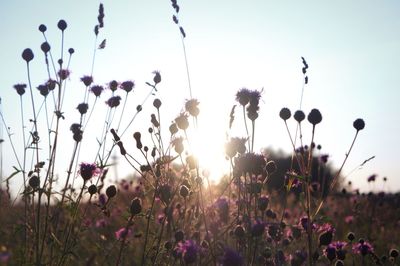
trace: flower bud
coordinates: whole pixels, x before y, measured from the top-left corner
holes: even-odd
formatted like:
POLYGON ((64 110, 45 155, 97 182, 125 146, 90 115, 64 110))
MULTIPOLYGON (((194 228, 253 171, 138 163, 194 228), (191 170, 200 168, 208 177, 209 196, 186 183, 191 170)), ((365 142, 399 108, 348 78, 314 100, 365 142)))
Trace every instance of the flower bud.
POLYGON ((88 187, 88 191, 90 195, 95 195, 93 194, 97 193, 97 186, 93 184, 88 187))
POLYGON ((294 115, 294 119, 299 123, 300 123, 305 119, 305 115, 303 111, 299 110, 297 110, 294 115))
POLYGON ((183 185, 180 187, 180 189, 179 194, 184 198, 186 198, 189 194, 189 190, 187 186, 183 185))
POLYGON ((113 185, 109 186, 106 190, 106 194, 108 198, 112 198, 113 197, 117 194, 117 190, 115 186, 113 185))
POLYGON ((59 20, 58 24, 57 25, 58 28, 62 31, 63 31, 67 28, 67 24, 65 20, 59 20))
POLYGON ((130 212, 132 215, 136 215, 141 213, 142 209, 142 203, 140 198, 136 197, 132 200, 130 208, 130 212))
POLYGON ((141 142, 141 133, 139 132, 135 132, 133 135, 133 136, 136 141, 136 147, 139 149, 141 149, 143 146, 141 142))
POLYGON ((41 45, 41 49, 44 53, 48 53, 50 50, 50 46, 48 42, 43 42, 41 45))
POLYGON ((291 116, 291 111, 287 108, 282 108, 279 114, 280 118, 284 120, 284 121, 288 120, 291 116))
POLYGON ((363 128, 364 130, 365 124, 364 120, 359 118, 360 119, 356 119, 353 123, 353 127, 358 131, 362 130, 363 128))
POLYGON ((22 54, 22 58, 28 63, 34 58, 34 55, 31 49, 29 48, 28 48, 24 50, 22 54))
POLYGON ((322 116, 319 110, 317 109, 312 109, 309 114, 307 118, 310 123, 314 126, 322 121, 322 116))
POLYGON ((156 98, 153 102, 153 106, 158 109, 159 109, 162 103, 160 99, 156 98))
POLYGON ((39 187, 40 183, 40 180, 38 176, 34 175, 29 179, 29 185, 34 189, 38 187, 39 187))
POLYGON ((44 33, 47 29, 47 27, 43 24, 41 24, 38 28, 40 32, 44 33))

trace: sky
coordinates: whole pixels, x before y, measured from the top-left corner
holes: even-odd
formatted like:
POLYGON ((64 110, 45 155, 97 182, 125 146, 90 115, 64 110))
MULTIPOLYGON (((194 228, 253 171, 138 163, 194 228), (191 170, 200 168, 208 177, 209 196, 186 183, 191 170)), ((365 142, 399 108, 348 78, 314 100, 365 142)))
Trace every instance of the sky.
MULTIPOLYGON (((338 168, 344 159, 355 133, 352 123, 357 118, 363 118, 367 126, 360 133, 343 171, 347 181, 352 181, 354 188, 393 191, 400 190, 398 157, 400 122, 398 61, 400 63, 400 1, 357 1, 279 1, 254 0, 250 1, 220 0, 185 1, 180 0, 179 20, 186 33, 185 46, 193 96, 200 101, 199 131, 196 145, 203 155, 204 164, 213 164, 214 173, 225 169, 222 148, 232 107, 235 103, 235 93, 242 88, 263 90, 259 116, 256 123, 255 150, 260 151, 265 147, 291 152, 291 145, 284 124, 278 115, 281 107, 289 107, 293 112, 299 108, 303 80, 301 56, 305 57, 309 65, 308 71, 309 83, 305 88, 302 108, 306 114, 313 108, 318 108, 323 116, 322 123, 317 126, 315 142, 322 145, 322 152, 329 154, 332 166, 338 168), (366 183, 372 173, 378 176, 376 184, 366 183), (361 163, 372 156, 376 157, 360 168, 361 163), (384 184, 383 177, 389 180, 384 184)), ((106 38, 106 49, 97 50, 93 76, 96 84, 104 84, 112 80, 135 80, 136 87, 127 109, 127 117, 132 115, 137 104, 141 103, 150 90, 145 82, 152 81, 154 69, 160 71, 162 78, 157 95, 151 97, 129 130, 125 142, 132 141, 130 135, 137 130, 145 131, 150 124, 151 103, 155 96, 162 100, 163 120, 167 125, 182 111, 185 101, 190 98, 182 43, 179 30, 172 20, 173 10, 169 0, 123 1, 104 0, 105 27, 101 30, 98 41, 106 38)), ((40 45, 44 40, 37 28, 41 23, 47 26, 47 37, 54 53, 60 51, 60 32, 56 26, 59 19, 67 20, 68 26, 65 35, 65 47, 75 49, 70 68, 71 72, 64 110, 66 118, 62 128, 69 134, 68 127, 79 118, 75 108, 83 99, 84 88, 79 78, 90 73, 94 43, 93 27, 97 23, 98 1, 2 0, 0 4, 0 54, 0 96, 2 100, 1 110, 13 134, 12 138, 20 152, 21 129, 18 96, 13 88, 14 83, 27 83, 26 66, 20 55, 25 48, 32 48, 36 56, 32 64, 32 82, 34 87, 46 80, 46 71, 40 45)), ((92 136, 81 152, 81 160, 91 161, 106 107, 95 112, 98 119, 85 132, 85 136, 92 136)), ((4 127, 2 131, 4 141, 2 145, 3 173, 5 177, 12 173, 15 162, 4 127)), ((60 180, 64 177, 71 151, 73 143, 66 142, 61 144, 66 157, 57 164, 60 170, 60 180)), ((244 136, 241 115, 238 111, 233 134, 244 136)), ((122 165, 114 171, 114 176, 125 176, 132 171, 122 165)), ((310 140, 311 127, 305 126, 303 134, 305 140, 310 140)), ((293 134, 296 126, 292 119, 289 124, 293 134)), ((12 188, 17 191, 20 184, 15 180, 12 188)), ((30 111, 26 96, 26 112, 30 111)), ((101 98, 102 105, 106 98, 101 98)))

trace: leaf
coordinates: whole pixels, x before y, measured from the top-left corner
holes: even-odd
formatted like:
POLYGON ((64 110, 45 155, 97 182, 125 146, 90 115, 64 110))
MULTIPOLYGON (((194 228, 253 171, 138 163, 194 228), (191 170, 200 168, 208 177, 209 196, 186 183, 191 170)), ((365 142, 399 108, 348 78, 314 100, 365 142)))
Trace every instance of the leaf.
POLYGON ((106 39, 104 39, 100 44, 98 48, 99 49, 104 49, 106 46, 106 39))

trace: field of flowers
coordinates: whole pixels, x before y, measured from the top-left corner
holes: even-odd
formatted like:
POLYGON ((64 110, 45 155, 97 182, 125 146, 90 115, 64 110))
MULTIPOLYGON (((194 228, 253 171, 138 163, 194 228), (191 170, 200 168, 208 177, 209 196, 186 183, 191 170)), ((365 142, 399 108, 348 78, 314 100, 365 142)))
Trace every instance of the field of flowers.
MULTIPOLYGON (((85 88, 82 102, 75 102, 80 119, 71 125, 69 134, 61 134, 60 127, 64 119, 64 99, 70 76, 69 64, 75 49, 61 47, 61 58, 57 58, 46 36, 47 27, 42 24, 38 29, 44 40, 39 54, 28 48, 22 52, 22 59, 26 66, 28 83, 18 83, 13 87, 20 98, 22 139, 14 139, 11 130, 6 126, 7 140, 11 143, 16 163, 15 172, 5 179, 0 198, 0 265, 222 265, 226 266, 243 265, 399 265, 400 225, 400 194, 361 193, 350 184, 343 184, 340 173, 365 126, 364 119, 355 118, 353 125, 342 125, 354 128, 354 135, 340 169, 331 169, 328 164, 329 158, 313 140, 323 118, 320 110, 291 110, 283 107, 276 118, 282 120, 282 129, 294 151, 286 158, 274 158, 267 153, 254 152, 255 131, 260 109, 261 91, 243 88, 228 97, 236 98, 237 104, 231 108, 229 126, 240 124, 248 134, 244 136, 226 136, 225 155, 231 169, 217 184, 210 182, 207 172, 193 151, 191 134, 197 130, 197 119, 201 114, 199 99, 190 97, 172 123, 162 122, 161 116, 168 109, 154 95, 163 78, 160 71, 153 71, 152 81, 146 82, 150 92, 136 107, 134 114, 126 112, 128 97, 135 92, 135 82, 131 80, 121 81, 112 80, 105 85, 94 83, 93 72, 96 52, 107 44, 99 38, 104 24, 104 6, 100 4, 93 35, 96 41, 93 57, 92 73, 80 76, 81 86, 85 88), (85 135, 85 128, 94 124, 103 126, 95 161, 80 161, 80 151, 89 136, 85 135), (131 167, 134 175, 116 181, 109 178, 112 154, 115 150, 131 167), (31 61, 37 57, 44 57, 48 75, 44 84, 31 84, 31 61), (133 130, 131 124, 144 107, 154 109, 147 123, 133 130), (16 178, 23 179, 23 190, 15 202, 10 195, 9 184, 16 178), (104 121, 91 122, 93 111, 105 106, 108 110, 104 121), (68 164, 67 174, 56 173, 55 162, 60 159, 68 164), (66 142, 74 146, 72 156, 63 154, 57 147, 66 142), (312 128, 311 139, 303 139, 304 123, 312 128), (24 150, 17 150, 13 142, 23 142, 24 150), (27 107, 34 114, 27 125, 27 107), (296 125, 296 131, 292 132, 287 124, 296 125), (41 94, 42 100, 37 103, 35 95, 41 94), (129 116, 125 125, 123 116, 129 116)), ((172 0, 173 21, 179 28, 183 44, 186 34, 178 20, 179 6, 176 0, 172 0)), ((63 40, 68 28, 67 22, 61 19, 57 25, 63 40)), ((304 87, 308 82, 308 63, 303 57, 304 87)), ((7 126, 7 118, 1 113, 2 123, 7 126)), ((368 181, 376 182, 373 174, 368 181)))

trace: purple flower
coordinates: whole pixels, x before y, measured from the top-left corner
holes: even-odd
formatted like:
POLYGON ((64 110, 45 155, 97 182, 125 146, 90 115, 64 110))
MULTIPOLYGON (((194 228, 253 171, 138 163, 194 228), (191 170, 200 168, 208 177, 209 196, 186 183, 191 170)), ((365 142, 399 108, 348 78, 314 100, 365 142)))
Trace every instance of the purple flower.
POLYGON ((25 88, 28 86, 25 84, 15 84, 14 87, 15 90, 17 91, 18 95, 22 96, 25 92, 25 88))
POLYGON ((107 226, 108 223, 107 223, 106 219, 102 218, 102 219, 97 220, 95 224, 95 227, 99 228, 103 228, 107 226))
POLYGON ((82 162, 80 165, 80 168, 79 173, 85 181, 89 180, 90 179, 94 176, 98 175, 101 171, 97 166, 95 163, 86 163, 82 162))
POLYGON ((357 243, 353 245, 352 249, 353 253, 358 254, 362 254, 360 255, 364 256, 373 252, 374 251, 373 246, 369 243, 365 241, 362 241, 362 243, 357 243))
POLYGON ((265 228, 265 224, 264 223, 257 220, 252 226, 251 229, 251 233, 253 237, 257 237, 261 236, 264 232, 265 228))
POLYGON ((367 180, 369 182, 374 182, 376 179, 376 174, 372 174, 374 175, 369 176, 367 180))
POLYGON ((122 228, 121 228, 115 232, 115 236, 117 240, 123 240, 128 237, 132 234, 132 230, 130 229, 128 229, 124 227, 122 228))
POLYGON ((89 86, 91 85, 93 81, 93 77, 91 76, 86 75, 82 77, 81 80, 85 85, 85 86, 89 86))
POLYGON ((239 172, 240 173, 250 173, 255 175, 259 175, 264 173, 265 172, 266 162, 264 155, 260 154, 249 153, 245 153, 237 158, 235 158, 235 170, 239 172))
POLYGON ((68 78, 70 74, 70 71, 67 69, 61 69, 60 71, 59 69, 58 75, 62 81, 63 80, 64 80, 68 78))
POLYGON ((121 99, 121 97, 119 96, 113 96, 109 98, 106 102, 107 105, 111 108, 113 108, 119 106, 121 99))
MULTIPOLYGON (((308 225, 308 217, 306 216, 304 216, 300 218, 300 223, 299 223, 303 228, 303 229, 307 231, 308 225)), ((313 222, 311 227, 314 231, 317 227, 318 226, 314 223, 313 222)))
POLYGON ((91 87, 90 90, 96 97, 99 97, 104 90, 105 89, 101 86, 99 85, 95 85, 91 87))
POLYGON ((124 90, 128 93, 134 88, 135 84, 133 81, 125 81, 120 84, 120 88, 124 90))
POLYGON ((181 243, 178 244, 178 248, 177 252, 181 254, 182 258, 186 264, 194 263, 197 259, 197 257, 199 252, 199 248, 196 243, 192 240, 186 240, 185 242, 181 243))
POLYGON ((239 90, 236 95, 236 100, 243 106, 247 105, 250 99, 250 90, 246 88, 243 88, 239 90))
POLYGON ((230 248, 226 248, 223 256, 220 262, 222 266, 240 266, 244 265, 244 260, 242 256, 237 252, 234 250, 230 248))

